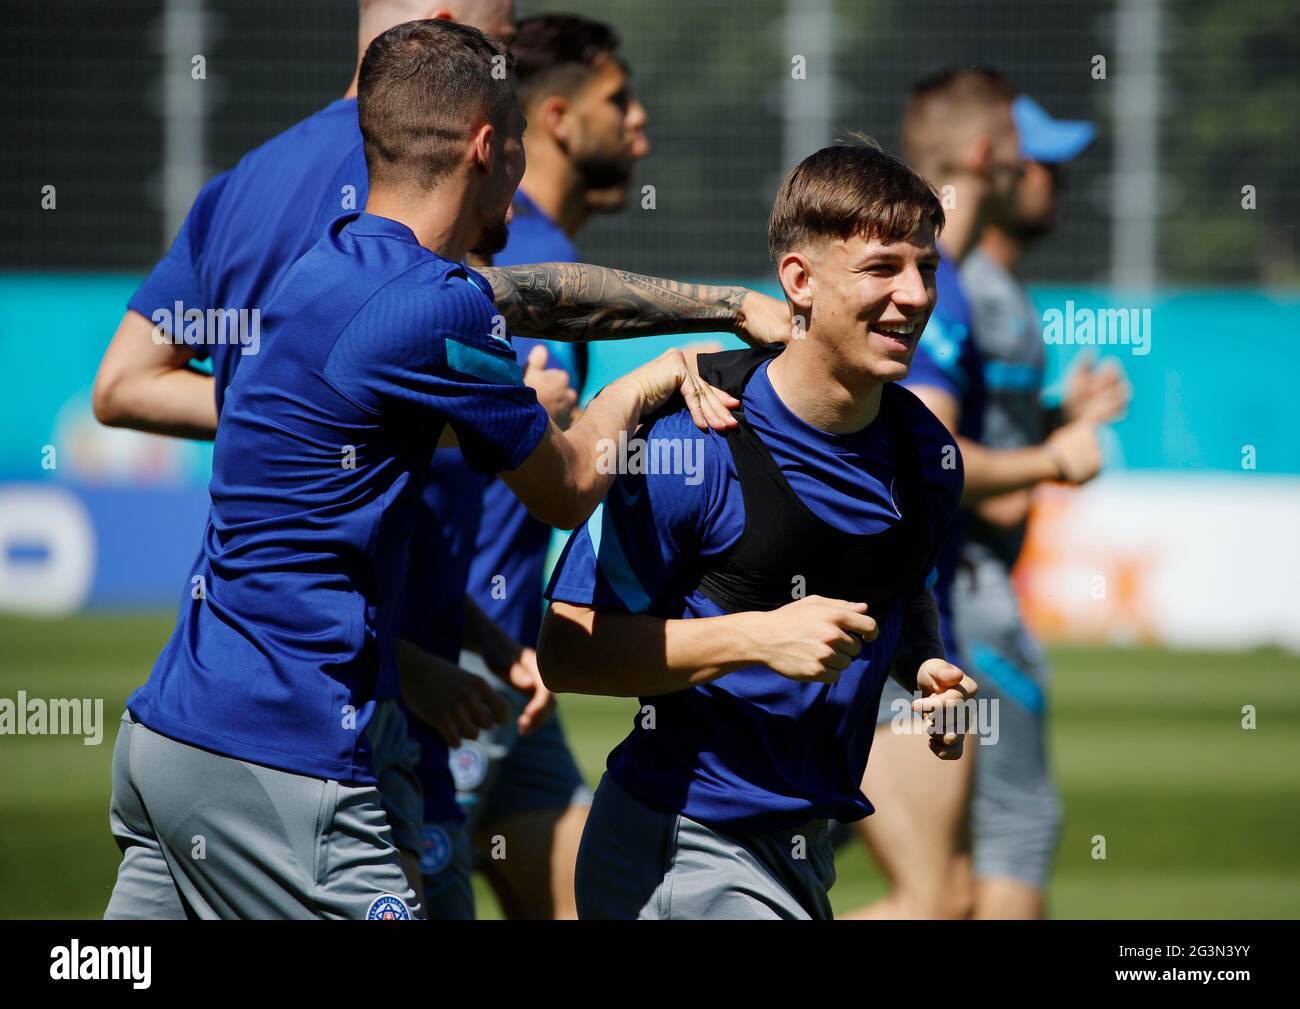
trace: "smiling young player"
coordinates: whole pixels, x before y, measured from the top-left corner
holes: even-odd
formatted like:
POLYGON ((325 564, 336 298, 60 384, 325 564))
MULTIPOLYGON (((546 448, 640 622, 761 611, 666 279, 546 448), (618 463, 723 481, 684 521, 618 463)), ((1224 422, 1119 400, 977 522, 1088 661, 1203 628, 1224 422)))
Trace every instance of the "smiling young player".
MULTIPOLYGON (((570 542, 553 578, 539 652, 543 678, 553 690, 641 698, 631 734, 612 752, 585 828, 577 871, 578 912, 588 918, 828 918, 834 872, 827 820, 856 820, 873 811, 860 787, 882 687, 890 671, 926 696, 917 709, 941 714, 974 692, 974 683, 944 659, 926 576, 962 492, 961 464, 952 435, 900 385, 934 303, 942 206, 927 184, 896 158, 865 145, 823 148, 791 171, 780 188, 769 223, 769 246, 783 288, 802 329, 783 351, 735 351, 701 358, 701 370, 742 403, 739 426, 725 435, 699 435, 685 411, 671 404, 637 434, 661 464, 618 476, 613 492, 570 542), (672 465, 696 441, 703 470, 672 465)), ((961 739, 950 733, 932 738, 940 757, 959 754, 961 739)))

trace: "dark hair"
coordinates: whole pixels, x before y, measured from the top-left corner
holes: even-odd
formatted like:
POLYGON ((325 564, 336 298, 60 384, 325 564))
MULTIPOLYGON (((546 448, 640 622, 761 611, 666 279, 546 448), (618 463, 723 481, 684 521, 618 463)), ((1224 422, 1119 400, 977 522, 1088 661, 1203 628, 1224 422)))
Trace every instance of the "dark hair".
POLYGON ((944 225, 944 210, 929 184, 898 158, 882 150, 871 138, 854 134, 850 143, 826 147, 807 157, 786 175, 776 197, 768 225, 769 252, 775 264, 788 251, 825 239, 857 236, 886 242, 901 241, 913 234, 924 221, 929 221, 937 235, 944 225))
POLYGON ((366 50, 359 72, 358 113, 370 181, 426 186, 451 170, 473 128, 484 120, 500 125, 514 100, 513 66, 509 50, 477 29, 444 20, 424 20, 401 23, 376 37, 366 50))
POLYGON ((568 14, 546 14, 523 19, 518 22, 516 36, 512 44, 521 103, 526 108, 550 94, 570 94, 582 84, 601 60, 613 57, 621 42, 611 26, 584 17, 568 14))
POLYGON ((905 158, 920 171, 930 173, 937 169, 958 143, 963 142, 973 130, 986 128, 995 113, 1009 106, 1018 93, 1002 73, 991 68, 964 67, 943 70, 928 76, 914 84, 904 107, 900 133, 902 151, 905 158))

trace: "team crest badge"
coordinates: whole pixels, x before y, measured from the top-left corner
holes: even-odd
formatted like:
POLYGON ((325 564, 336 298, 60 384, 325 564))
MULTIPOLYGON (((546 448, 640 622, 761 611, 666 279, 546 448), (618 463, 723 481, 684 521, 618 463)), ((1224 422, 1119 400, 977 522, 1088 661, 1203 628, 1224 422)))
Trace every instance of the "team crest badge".
POLYGON ((457 792, 469 792, 477 788, 485 779, 488 768, 488 758, 486 752, 479 743, 468 741, 449 753, 449 764, 457 792))
POLYGON ((451 861, 452 845, 448 832, 436 824, 425 824, 422 828, 422 842, 419 863, 420 872, 424 876, 434 876, 445 870, 451 861))
POLYGON ((368 920, 411 920, 411 914, 404 900, 394 894, 383 894, 373 900, 370 905, 366 916, 368 920))

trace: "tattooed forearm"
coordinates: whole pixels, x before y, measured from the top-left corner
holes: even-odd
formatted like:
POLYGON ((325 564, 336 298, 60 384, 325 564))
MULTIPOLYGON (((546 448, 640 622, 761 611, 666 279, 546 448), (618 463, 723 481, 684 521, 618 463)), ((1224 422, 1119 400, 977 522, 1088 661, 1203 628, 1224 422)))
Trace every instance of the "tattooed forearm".
POLYGON ((492 285, 494 299, 512 334, 572 342, 678 333, 735 331, 742 323, 741 303, 749 292, 745 287, 700 285, 660 279, 586 264, 548 263, 484 269, 480 271, 492 285))

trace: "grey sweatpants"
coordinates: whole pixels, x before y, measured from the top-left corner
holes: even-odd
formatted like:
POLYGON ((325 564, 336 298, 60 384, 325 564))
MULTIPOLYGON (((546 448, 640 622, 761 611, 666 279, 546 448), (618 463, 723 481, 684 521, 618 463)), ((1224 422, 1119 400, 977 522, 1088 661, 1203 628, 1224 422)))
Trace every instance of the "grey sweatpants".
POLYGON ((165 737, 134 721, 129 714, 123 716, 114 753, 110 824, 123 857, 105 917, 109 919, 270 919, 293 918, 402 919, 422 916, 415 896, 406 883, 377 789, 284 772, 200 749, 165 737))
POLYGON ((827 820, 812 820, 788 831, 736 832, 717 830, 682 815, 662 812, 645 805, 606 773, 596 792, 580 846, 575 881, 579 916, 584 919, 829 919, 833 917, 828 893, 836 878, 827 820))

